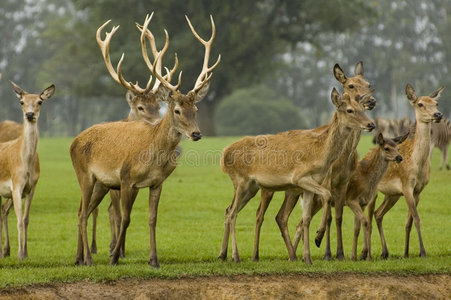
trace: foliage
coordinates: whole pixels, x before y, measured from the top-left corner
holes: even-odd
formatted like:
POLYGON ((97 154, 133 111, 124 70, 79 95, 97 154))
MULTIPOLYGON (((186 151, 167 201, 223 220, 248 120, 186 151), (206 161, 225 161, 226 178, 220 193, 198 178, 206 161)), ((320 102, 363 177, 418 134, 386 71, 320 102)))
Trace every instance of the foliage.
POLYGON ((225 98, 217 108, 215 115, 216 123, 216 130, 219 135, 237 135, 242 134, 249 135, 253 135, 269 133, 275 133, 292 129, 297 129, 305 127, 305 123, 300 117, 297 107, 292 104, 288 99, 279 97, 272 90, 265 86, 255 86, 247 89, 240 89, 225 98))
MULTIPOLYGON (((101 202, 98 223, 98 254, 94 255, 94 267, 74 266, 77 238, 77 214, 80 197, 80 192, 68 153, 70 139, 42 138, 39 143, 39 152, 41 160, 41 176, 31 208, 28 245, 29 258, 23 261, 17 259, 17 234, 14 210, 10 211, 9 222, 11 242, 11 257, 0 259, 0 288, 15 287, 38 283, 81 281, 106 281, 124 278, 175 278, 185 276, 197 276, 251 274, 328 273, 335 272, 391 273, 404 274, 451 273, 451 248, 449 240, 451 204, 449 200, 449 172, 438 170, 440 160, 439 151, 435 150, 433 154, 430 184, 423 191, 419 206, 423 237, 428 257, 418 258, 418 240, 414 227, 411 234, 411 259, 402 259, 407 208, 402 198, 384 218, 385 234, 390 253, 389 260, 382 260, 378 257, 381 250, 377 230, 373 229, 374 262, 349 261, 353 233, 353 216, 349 209, 345 207, 343 219, 343 232, 346 261, 335 260, 328 262, 323 260, 324 242, 319 249, 312 244, 311 249, 314 266, 307 266, 301 261, 292 263, 287 260, 287 252, 274 218, 283 200, 283 193, 278 192, 269 206, 262 229, 260 256, 260 262, 252 263, 252 256, 255 215, 259 202, 258 194, 240 213, 237 220, 237 237, 242 263, 238 264, 230 261, 224 263, 217 260, 224 229, 224 211, 231 202, 233 195, 232 183, 219 166, 221 150, 239 138, 205 138, 195 143, 187 140, 183 142, 183 152, 178 167, 165 183, 159 207, 157 230, 157 247, 161 269, 149 267, 148 190, 142 190, 134 204, 130 226, 127 232, 126 258, 120 260, 117 267, 109 267, 109 241, 110 237, 107 213, 109 202, 108 196, 101 202)), ((298 204, 289 219, 289 227, 292 233, 302 214, 298 204)), ((371 146, 371 136, 364 136, 359 146, 361 157, 371 146)), ((312 233, 317 227, 320 219, 317 215, 312 221, 311 227, 312 233)), ((331 244, 334 250, 336 232, 332 225, 331 244)), ((302 258, 302 247, 297 255, 302 258)), ((383 200, 379 197, 378 204, 383 200)))

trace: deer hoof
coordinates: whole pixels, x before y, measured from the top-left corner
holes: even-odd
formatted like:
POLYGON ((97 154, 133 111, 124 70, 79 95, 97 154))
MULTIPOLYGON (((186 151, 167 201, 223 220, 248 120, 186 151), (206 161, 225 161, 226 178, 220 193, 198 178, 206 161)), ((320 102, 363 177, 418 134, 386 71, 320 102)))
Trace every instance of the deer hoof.
POLYGON ((304 262, 308 265, 312 265, 312 260, 310 256, 305 258, 304 257, 304 262))
POLYGON ((160 266, 157 260, 158 259, 152 259, 149 261, 149 265, 150 265, 155 268, 158 269, 160 268, 160 266))
POLYGON ((384 252, 381 254, 381 258, 384 259, 388 259, 388 254, 389 256, 388 252, 384 252))

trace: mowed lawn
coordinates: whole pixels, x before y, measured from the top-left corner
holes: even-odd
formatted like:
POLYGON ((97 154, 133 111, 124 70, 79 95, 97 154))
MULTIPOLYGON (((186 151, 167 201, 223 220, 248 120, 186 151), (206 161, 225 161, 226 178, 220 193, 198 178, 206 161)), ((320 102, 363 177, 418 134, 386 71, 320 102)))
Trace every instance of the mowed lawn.
MULTIPOLYGON (((65 282, 84 280, 105 281, 129 277, 144 278, 157 277, 170 278, 194 276, 245 274, 279 274, 305 272, 361 272, 416 273, 451 273, 451 171, 439 171, 440 151, 434 150, 430 183, 423 192, 419 206, 424 243, 428 258, 419 258, 418 237, 414 226, 411 235, 410 259, 402 259, 405 233, 404 227, 407 208, 403 197, 384 218, 384 225, 390 256, 388 260, 380 260, 380 243, 376 225, 373 229, 373 262, 350 261, 353 221, 352 211, 345 207, 343 230, 346 261, 325 262, 322 258, 324 251, 324 242, 319 249, 311 242, 313 266, 307 266, 302 261, 302 245, 298 250, 299 262, 287 262, 287 252, 274 218, 282 202, 283 193, 277 192, 267 212, 261 235, 260 262, 252 262, 255 216, 260 197, 258 193, 237 217, 237 239, 242 261, 239 265, 230 260, 231 251, 229 243, 229 260, 224 262, 217 260, 223 236, 225 208, 231 203, 233 192, 231 181, 221 170, 219 163, 222 149, 239 138, 206 138, 194 143, 185 139, 182 143, 183 153, 178 167, 165 183, 160 201, 157 226, 157 251, 161 268, 155 269, 149 266, 148 189, 141 190, 134 205, 127 234, 126 258, 120 260, 118 266, 109 266, 109 251, 110 233, 107 210, 110 201, 108 196, 101 202, 98 223, 98 254, 93 255, 94 267, 74 266, 76 250, 78 222, 77 214, 80 198, 80 190, 73 170, 68 151, 72 138, 42 138, 39 142, 39 151, 41 162, 41 176, 31 208, 28 246, 29 258, 22 261, 17 260, 17 235, 15 214, 12 209, 9 216, 11 243, 11 257, 0 259, 0 288, 25 285, 34 283, 65 282)), ((298 204, 290 218, 290 231, 292 235, 303 210, 298 204)), ((372 145, 370 136, 363 136, 358 150, 362 156, 372 145)), ((314 236, 320 218, 317 214, 312 223, 310 235, 314 236)), ((333 222, 332 231, 332 253, 335 254, 335 226, 333 222)), ((379 196, 378 205, 383 200, 379 196)))

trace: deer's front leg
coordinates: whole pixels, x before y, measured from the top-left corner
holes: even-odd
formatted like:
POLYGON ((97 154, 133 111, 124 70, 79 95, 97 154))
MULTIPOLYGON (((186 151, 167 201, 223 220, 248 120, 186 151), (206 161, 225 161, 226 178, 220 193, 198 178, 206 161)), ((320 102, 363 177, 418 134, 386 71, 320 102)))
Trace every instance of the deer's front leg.
POLYGON ((159 268, 160 266, 158 262, 157 256, 156 245, 156 230, 157 214, 159 201, 162 189, 162 185, 155 188, 150 189, 149 196, 149 216, 150 238, 150 257, 149 264, 155 268, 159 268))
POLYGON ((28 235, 28 234, 29 214, 32 200, 33 198, 36 187, 36 185, 34 185, 31 190, 29 194, 26 195, 25 200, 24 215, 23 219, 24 225, 24 243, 23 258, 28 257, 27 245, 28 235))

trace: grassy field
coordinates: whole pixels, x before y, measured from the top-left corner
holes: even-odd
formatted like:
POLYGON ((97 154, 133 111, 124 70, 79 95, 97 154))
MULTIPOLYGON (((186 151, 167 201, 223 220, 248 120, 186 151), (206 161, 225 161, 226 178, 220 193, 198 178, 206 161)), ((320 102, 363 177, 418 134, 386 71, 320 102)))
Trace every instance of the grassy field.
MULTIPOLYGON (((221 244, 225 209, 231 202, 233 190, 230 180, 220 169, 219 160, 222 149, 238 138, 206 138, 198 142, 186 141, 182 143, 183 153, 178 167, 165 183, 159 206, 157 230, 157 248, 161 269, 154 269, 147 264, 149 256, 149 232, 147 218, 147 190, 141 191, 132 211, 131 223, 127 233, 126 258, 120 260, 118 266, 109 267, 109 243, 110 237, 107 213, 109 196, 101 203, 98 224, 98 254, 94 255, 94 267, 74 266, 76 249, 77 213, 80 196, 79 187, 69 158, 68 149, 72 138, 42 138, 39 143, 39 152, 41 160, 41 176, 31 209, 29 231, 29 258, 22 261, 17 260, 17 236, 15 215, 12 209, 9 218, 11 241, 11 257, 0 260, 0 288, 26 285, 34 283, 67 282, 83 280, 106 281, 129 277, 142 278, 158 277, 167 278, 194 276, 242 274, 280 274, 306 272, 361 272, 365 273, 382 272, 403 274, 436 273, 451 273, 451 218, 450 186, 451 171, 438 171, 439 151, 434 149, 431 177, 431 181, 423 193, 419 207, 424 241, 428 257, 420 259, 417 234, 414 227, 411 234, 411 258, 403 260, 404 228, 407 208, 403 199, 386 215, 384 225, 390 256, 389 260, 379 260, 380 244, 377 229, 373 231, 373 254, 375 258, 372 262, 353 262, 349 260, 351 248, 353 219, 352 212, 346 207, 343 224, 346 261, 323 261, 324 243, 318 250, 311 241, 313 266, 307 266, 301 261, 292 263, 287 261, 287 252, 274 219, 282 201, 283 193, 277 193, 268 210, 262 230, 260 262, 255 263, 251 260, 256 209, 259 202, 258 194, 238 216, 237 225, 237 237, 242 263, 224 262, 217 260, 221 244)), ((292 233, 301 215, 301 209, 298 204, 290 219, 290 229, 292 233)), ((364 136, 358 149, 362 155, 372 146, 369 136, 364 136)), ((319 219, 318 215, 312 222, 312 232, 316 230, 319 219)), ((332 227, 332 252, 335 252, 335 231, 332 227)), ((302 249, 298 249, 298 256, 302 258, 302 249)))

